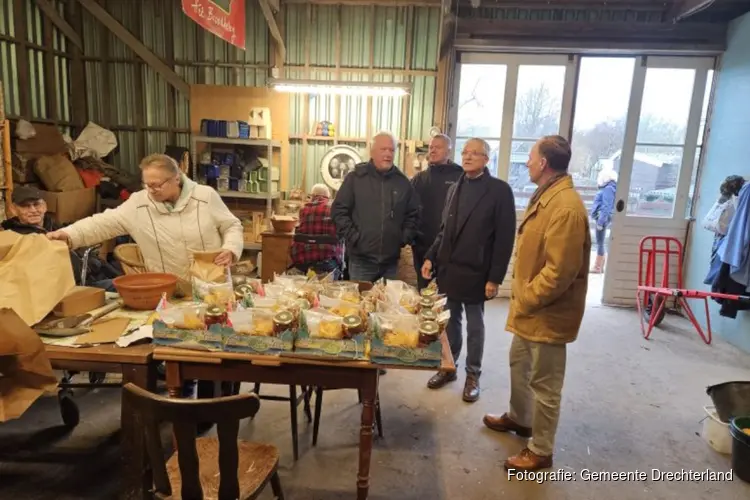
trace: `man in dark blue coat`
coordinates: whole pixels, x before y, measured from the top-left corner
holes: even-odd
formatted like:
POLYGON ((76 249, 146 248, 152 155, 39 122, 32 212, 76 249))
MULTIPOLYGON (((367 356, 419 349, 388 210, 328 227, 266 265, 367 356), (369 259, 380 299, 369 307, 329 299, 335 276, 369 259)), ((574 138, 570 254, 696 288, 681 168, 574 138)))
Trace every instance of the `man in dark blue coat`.
MULTIPOLYGON (((447 295, 451 316, 446 330, 456 365, 462 346, 462 314, 466 311, 467 335, 466 379, 463 394, 463 401, 474 402, 480 397, 479 383, 484 343, 484 302, 496 297, 499 287, 505 276, 513 250, 516 225, 516 215, 514 197, 510 186, 505 182, 492 176, 486 166, 489 160, 490 147, 483 139, 471 139, 465 143, 462 153, 462 165, 464 173, 448 193, 440 232, 427 253, 422 269, 424 279, 430 279, 436 270, 439 290, 447 295)), ((428 388, 437 389, 457 379, 456 373, 439 372, 428 381, 428 388)))

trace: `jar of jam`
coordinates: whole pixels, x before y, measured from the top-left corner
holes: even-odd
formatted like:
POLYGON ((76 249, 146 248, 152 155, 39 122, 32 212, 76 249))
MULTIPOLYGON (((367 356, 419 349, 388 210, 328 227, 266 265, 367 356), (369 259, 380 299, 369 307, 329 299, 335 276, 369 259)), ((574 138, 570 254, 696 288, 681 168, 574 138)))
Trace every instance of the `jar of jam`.
POLYGON ((423 308, 420 312, 419 317, 420 321, 437 321, 437 313, 430 308, 423 308))
POLYGON ((420 312, 426 310, 431 310, 434 304, 434 299, 429 297, 422 297, 419 302, 419 308, 420 312))
POLYGON ((425 287, 427 288, 423 288, 420 292, 421 297, 434 299, 437 294, 437 290, 435 288, 431 287, 425 287))
POLYGON ((248 297, 253 293, 253 289, 251 285, 247 284, 242 284, 237 286, 234 290, 236 301, 243 301, 247 297, 248 297))
POLYGON ((299 298, 296 303, 297 308, 301 311, 310 310, 311 308, 311 303, 305 298, 299 298))
POLYGON ((438 340, 440 332, 437 322, 433 321, 422 321, 419 326, 419 335, 418 342, 420 347, 426 347, 430 345, 434 341, 438 340))
POLYGON ((274 334, 279 335, 285 332, 294 328, 295 319, 294 314, 290 311, 286 310, 282 310, 275 315, 273 319, 274 327, 274 334))
POLYGON ((361 317, 357 315, 348 315, 343 318, 343 324, 344 336, 347 338, 351 338, 359 334, 364 333, 365 329, 364 324, 361 317))
POLYGON ((205 314, 205 324, 207 328, 214 324, 221 326, 225 325, 228 319, 228 315, 227 311, 222 307, 213 305, 208 307, 205 314))

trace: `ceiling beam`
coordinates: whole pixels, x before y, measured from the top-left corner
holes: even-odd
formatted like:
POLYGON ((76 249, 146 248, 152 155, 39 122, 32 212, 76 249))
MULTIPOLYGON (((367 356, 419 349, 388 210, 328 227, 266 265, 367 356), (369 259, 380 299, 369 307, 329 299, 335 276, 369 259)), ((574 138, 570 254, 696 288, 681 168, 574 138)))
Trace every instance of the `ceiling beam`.
POLYGON ((34 0, 38 7, 63 34, 66 37, 79 49, 83 52, 83 43, 81 37, 76 31, 60 14, 49 0, 34 0))
POLYGON ((668 13, 668 18, 677 22, 684 20, 698 13, 714 4, 716 0, 683 0, 679 1, 675 1, 672 7, 668 13))
POLYGON ((189 84, 147 47, 126 28, 112 16, 95 0, 77 0, 82 7, 86 9, 89 13, 107 28, 147 64, 159 74, 171 85, 189 99, 190 93, 190 88, 189 84))
POLYGON ((358 6, 366 6, 371 5, 391 7, 406 7, 410 6, 419 7, 440 7, 443 0, 283 0, 286 5, 292 4, 333 5, 358 6))
POLYGON ((261 9, 267 24, 272 37, 273 38, 277 49, 278 58, 281 62, 285 61, 286 51, 284 40, 276 22, 272 9, 269 3, 272 0, 258 0, 261 9))

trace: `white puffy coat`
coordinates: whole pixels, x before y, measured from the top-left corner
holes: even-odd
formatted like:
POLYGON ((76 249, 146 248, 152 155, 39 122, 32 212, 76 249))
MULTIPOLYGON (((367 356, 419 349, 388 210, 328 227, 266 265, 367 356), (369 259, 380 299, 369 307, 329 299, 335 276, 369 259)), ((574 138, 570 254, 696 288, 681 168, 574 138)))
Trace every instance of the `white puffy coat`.
POLYGON ((192 251, 212 251, 221 249, 230 250, 239 260, 244 247, 243 229, 240 221, 227 207, 217 192, 211 187, 197 184, 191 180, 183 178, 183 192, 173 208, 151 199, 146 190, 136 192, 120 206, 81 220, 63 229, 70 237, 73 248, 91 246, 116 237, 129 234, 139 246, 147 271, 171 273, 189 281, 189 270, 192 251))

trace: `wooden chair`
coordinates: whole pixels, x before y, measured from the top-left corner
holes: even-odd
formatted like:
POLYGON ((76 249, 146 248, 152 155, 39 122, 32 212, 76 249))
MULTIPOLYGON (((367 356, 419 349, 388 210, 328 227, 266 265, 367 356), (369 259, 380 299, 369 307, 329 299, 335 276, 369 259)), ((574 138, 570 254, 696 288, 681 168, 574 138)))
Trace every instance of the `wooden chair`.
POLYGON ((219 500, 256 499, 270 480, 274 495, 279 500, 284 498, 277 470, 279 459, 279 453, 275 446, 237 440, 239 420, 256 415, 261 403, 256 395, 248 394, 203 400, 169 399, 151 393, 132 384, 125 384, 123 397, 128 398, 132 408, 141 417, 144 430, 144 438, 154 479, 153 498, 166 500, 215 498, 219 500), (159 428, 159 423, 172 422, 177 450, 165 463, 159 428), (202 422, 216 422, 218 438, 196 438, 196 425, 202 422))

